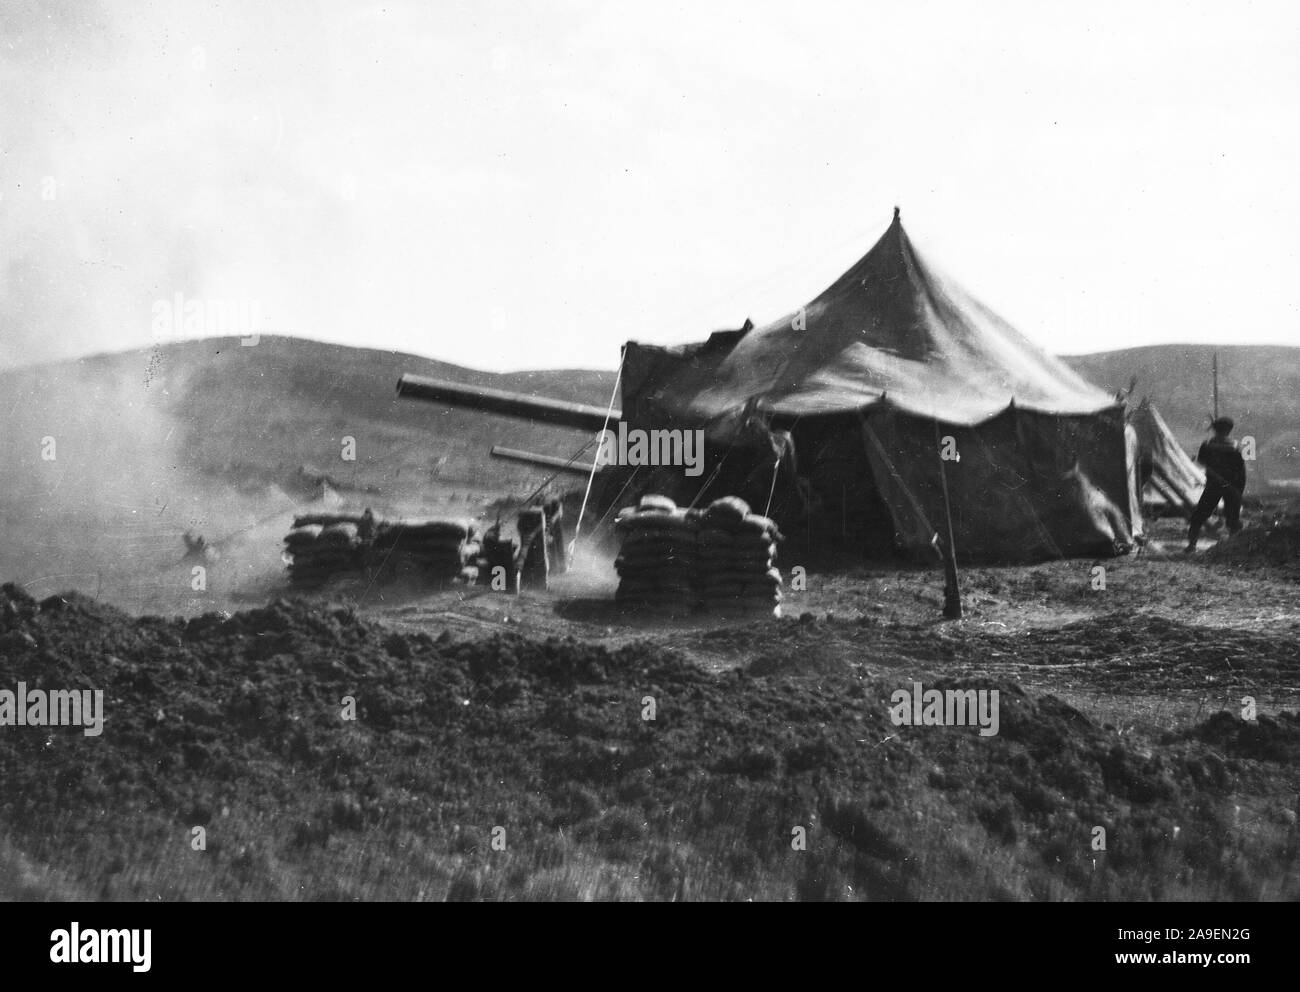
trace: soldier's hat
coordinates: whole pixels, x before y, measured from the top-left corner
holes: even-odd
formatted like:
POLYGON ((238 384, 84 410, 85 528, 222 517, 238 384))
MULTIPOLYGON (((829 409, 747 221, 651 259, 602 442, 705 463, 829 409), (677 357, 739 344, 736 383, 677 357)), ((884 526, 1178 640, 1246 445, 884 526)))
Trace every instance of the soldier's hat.
POLYGON ((1232 418, 1224 416, 1213 420, 1211 424, 1212 429, 1221 433, 1230 433, 1233 429, 1235 424, 1232 418))

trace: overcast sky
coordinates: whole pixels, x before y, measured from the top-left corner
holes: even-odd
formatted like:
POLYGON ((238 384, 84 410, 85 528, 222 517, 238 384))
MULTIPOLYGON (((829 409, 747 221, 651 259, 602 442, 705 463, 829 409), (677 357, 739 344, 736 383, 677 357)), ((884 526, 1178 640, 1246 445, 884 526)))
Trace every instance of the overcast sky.
POLYGON ((1300 343, 1300 3, 713 3, 304 2, 2 3, 0 25, 0 366, 151 344, 158 301, 215 299, 257 304, 265 331, 414 352, 481 368, 614 367, 621 341, 685 342, 753 317, 759 324, 806 303, 866 251, 887 226, 895 203, 918 250, 1042 346, 1067 354, 1162 342, 1300 343))

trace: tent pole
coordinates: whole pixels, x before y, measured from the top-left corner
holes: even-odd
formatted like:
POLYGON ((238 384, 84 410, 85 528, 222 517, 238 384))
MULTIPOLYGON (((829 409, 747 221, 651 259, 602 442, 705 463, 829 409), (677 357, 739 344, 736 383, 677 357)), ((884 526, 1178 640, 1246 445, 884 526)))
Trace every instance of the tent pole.
POLYGON ((1216 349, 1213 354, 1212 368, 1213 380, 1213 417, 1216 421, 1219 416, 1219 400, 1218 377, 1218 358, 1216 349))
POLYGON ((936 444, 936 452, 939 457, 940 476, 946 519, 947 538, 942 549, 945 574, 945 582, 943 615, 949 619, 961 619, 963 615, 955 553, 955 545, 949 492, 939 435, 939 424, 937 416, 934 421, 936 444))

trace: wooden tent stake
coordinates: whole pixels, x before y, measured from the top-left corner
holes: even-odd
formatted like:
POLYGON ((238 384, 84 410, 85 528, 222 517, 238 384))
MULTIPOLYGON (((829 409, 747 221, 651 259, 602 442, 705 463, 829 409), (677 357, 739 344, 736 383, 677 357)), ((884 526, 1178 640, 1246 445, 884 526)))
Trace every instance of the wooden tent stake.
POLYGON ((947 539, 943 543, 942 553, 945 573, 945 582, 943 615, 949 619, 961 619, 963 615, 955 553, 955 545, 949 492, 939 435, 939 423, 937 417, 934 422, 935 426, 936 452, 939 457, 940 476, 946 519, 947 539))

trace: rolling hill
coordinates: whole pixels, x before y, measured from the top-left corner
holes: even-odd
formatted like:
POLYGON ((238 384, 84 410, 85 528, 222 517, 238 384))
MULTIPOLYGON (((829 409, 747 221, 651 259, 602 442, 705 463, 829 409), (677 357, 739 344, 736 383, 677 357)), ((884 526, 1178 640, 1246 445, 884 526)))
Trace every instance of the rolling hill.
POLYGON ((563 398, 583 398, 612 389, 612 374, 556 371, 499 375, 477 372, 414 356, 265 336, 251 348, 232 338, 172 343, 148 350, 96 356, 0 372, 0 455, 6 468, 0 488, 0 575, 27 583, 39 595, 66 588, 103 596, 126 608, 185 612, 228 607, 280 575, 279 542, 295 511, 312 506, 362 503, 381 513, 478 515, 501 495, 527 496, 545 476, 527 466, 492 459, 486 454, 494 442, 546 453, 571 454, 586 440, 576 433, 396 398, 394 386, 403 371, 563 398), (222 555, 208 570, 206 589, 195 589, 180 537, 188 529, 202 534, 222 555))
POLYGON ((1254 436, 1259 457, 1251 473, 1251 488, 1257 491, 1270 479, 1300 480, 1300 348, 1269 346, 1159 345, 1070 357, 1064 360, 1087 379, 1111 391, 1124 390, 1136 376, 1135 396, 1149 395, 1182 444, 1192 452, 1207 435, 1212 403, 1212 362, 1215 351, 1219 355, 1220 412, 1236 419, 1235 437, 1254 436))
MULTIPOLYGON (((294 513, 312 504, 371 506, 379 513, 480 515, 501 495, 527 496, 546 476, 536 469, 487 457, 494 442, 552 455, 572 455, 585 441, 581 433, 396 398, 394 387, 400 373, 410 372, 604 406, 615 378, 610 371, 562 370, 498 374, 475 371, 411 355, 265 335, 255 347, 241 347, 237 338, 190 341, 0 372, 0 579, 25 582, 37 596, 71 588, 133 610, 193 613, 257 600, 280 579, 279 542, 294 513), (197 588, 180 537, 187 529, 203 534, 222 556, 209 566, 205 588, 197 588), (345 458, 346 438, 354 440, 355 459, 345 458)), ((1262 479, 1300 479, 1300 348, 1220 347, 1222 405, 1257 442, 1260 458, 1252 474, 1256 492, 1262 479)), ((1098 385, 1117 391, 1137 375, 1137 393, 1151 395, 1182 442, 1190 448, 1201 438, 1209 403, 1209 347, 1165 346, 1073 357, 1068 362, 1098 385)))

